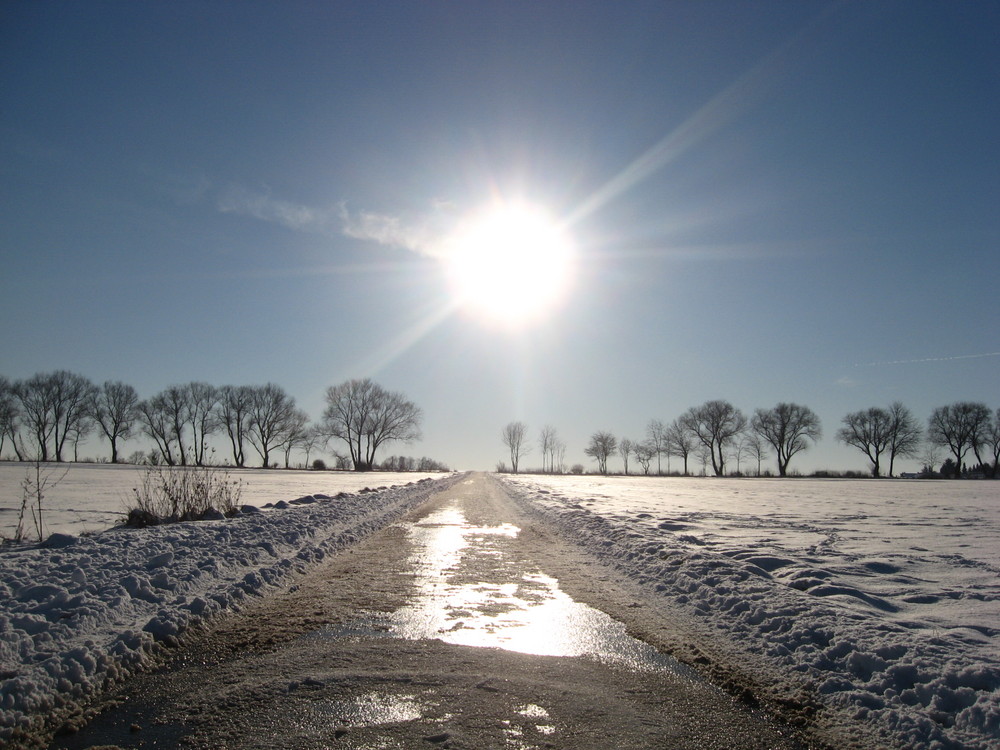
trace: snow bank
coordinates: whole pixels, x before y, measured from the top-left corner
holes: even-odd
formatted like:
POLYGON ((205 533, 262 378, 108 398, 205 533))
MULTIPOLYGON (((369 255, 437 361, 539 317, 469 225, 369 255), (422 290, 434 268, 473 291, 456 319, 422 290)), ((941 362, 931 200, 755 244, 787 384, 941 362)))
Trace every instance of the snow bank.
POLYGON ((171 644, 188 628, 224 610, 238 608, 245 599, 261 593, 386 524, 454 481, 455 476, 374 492, 299 497, 279 509, 264 511, 247 505, 240 517, 226 520, 183 523, 140 530, 114 529, 88 538, 56 533, 43 546, 6 548, 0 554, 0 744, 39 728, 43 723, 66 714, 84 698, 147 662, 159 643, 171 644))
POLYGON ((639 582, 656 590, 675 609, 690 615, 714 641, 722 637, 730 650, 778 698, 808 691, 825 708, 820 719, 863 746, 939 748, 1000 748, 1000 483, 843 482, 629 478, 514 477, 506 484, 571 536, 639 582))

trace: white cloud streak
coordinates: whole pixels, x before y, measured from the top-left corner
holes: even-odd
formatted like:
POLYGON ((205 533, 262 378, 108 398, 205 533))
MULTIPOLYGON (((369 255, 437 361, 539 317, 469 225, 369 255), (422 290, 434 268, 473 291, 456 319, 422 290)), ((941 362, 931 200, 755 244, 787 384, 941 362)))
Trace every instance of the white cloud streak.
POLYGON ((887 361, 880 361, 855 364, 854 367, 869 367, 923 363, 934 362, 944 362, 971 359, 994 357, 1000 356, 1000 352, 991 352, 987 353, 981 353, 962 355, 910 359, 887 361))
POLYGON ((253 217, 260 220, 279 224, 295 231, 305 231, 323 234, 336 234, 336 212, 319 210, 285 201, 272 198, 268 193, 255 192, 239 186, 232 186, 218 197, 217 206, 221 212, 253 217))
POLYGON ((443 235, 440 229, 434 227, 435 222, 433 217, 416 220, 408 220, 402 217, 366 211, 350 212, 344 203, 340 205, 340 213, 343 234, 352 238, 407 250, 429 257, 438 257, 443 235))
POLYGON ((404 250, 428 257, 440 257, 442 244, 454 225, 452 214, 454 206, 447 201, 434 201, 431 213, 418 217, 397 216, 362 210, 353 212, 343 202, 329 209, 317 209, 274 198, 267 192, 253 191, 241 186, 233 185, 217 198, 218 211, 278 224, 294 231, 315 233, 331 236, 342 236, 404 250))

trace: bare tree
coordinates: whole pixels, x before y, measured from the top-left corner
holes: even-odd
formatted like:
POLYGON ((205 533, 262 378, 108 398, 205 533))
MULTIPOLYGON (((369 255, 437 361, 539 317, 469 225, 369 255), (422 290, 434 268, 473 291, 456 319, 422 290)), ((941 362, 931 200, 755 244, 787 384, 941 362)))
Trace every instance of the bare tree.
POLYGON ((290 468, 290 456, 292 451, 296 448, 302 446, 305 442, 309 440, 311 431, 307 428, 308 420, 308 415, 303 411, 297 409, 287 428, 285 439, 280 446, 284 452, 285 469, 290 468))
POLYGON ((989 438, 992 426, 992 415, 988 407, 980 403, 977 412, 977 418, 973 420, 973 432, 971 438, 971 446, 979 466, 985 466, 981 450, 989 444, 989 438))
POLYGON ((644 475, 648 475, 651 462, 654 456, 659 456, 659 452, 650 441, 644 441, 636 445, 634 449, 634 454, 638 463, 642 467, 644 475))
POLYGON ((776 452, 779 474, 782 478, 787 476, 787 467, 793 456, 809 447, 810 442, 815 443, 821 436, 820 418, 808 407, 793 403, 780 403, 770 409, 757 409, 751 421, 751 429, 769 443, 776 452))
POLYGON ((927 442, 924 447, 919 459, 922 465, 922 468, 925 474, 932 475, 936 472, 935 468, 941 460, 941 448, 927 442))
POLYGON ((550 425, 546 425, 540 430, 539 443, 542 453, 542 471, 554 473, 555 469, 555 456, 558 439, 556 429, 550 425))
POLYGON ((591 436, 590 442, 584 453, 597 461, 599 472, 604 475, 608 474, 607 464, 608 458, 617 450, 617 440, 610 432, 604 431, 598 431, 591 436))
POLYGON ((64 370, 48 373, 40 373, 25 381, 18 382, 13 388, 19 402, 24 421, 33 434, 38 449, 37 456, 42 462, 50 459, 49 444, 51 440, 55 461, 63 462, 63 450, 69 437, 83 429, 95 387, 86 377, 64 370))
POLYGON ((670 448, 668 437, 668 429, 660 419, 653 419, 648 423, 646 432, 647 438, 647 445, 651 446, 657 461, 657 475, 662 474, 661 462, 660 458, 665 452, 668 457, 669 464, 670 448))
POLYGON ((270 383, 263 386, 252 387, 252 397, 249 414, 250 418, 247 434, 248 440, 262 458, 262 468, 268 468, 270 452, 284 443, 290 432, 296 428, 300 412, 295 407, 295 400, 276 384, 270 383))
POLYGON ((135 388, 120 381, 107 381, 95 392, 90 407, 91 415, 111 444, 111 463, 118 463, 118 441, 131 437, 135 424, 140 416, 138 408, 139 398, 135 388))
POLYGON ((244 445, 250 424, 251 407, 253 402, 253 389, 248 386, 225 386, 220 389, 219 401, 217 407, 217 418, 229 436, 233 452, 234 464, 238 467, 243 467, 245 463, 245 452, 244 445))
POLYGON ((79 444, 87 438, 94 430, 96 422, 89 414, 82 417, 70 426, 66 434, 66 439, 72 444, 73 450, 73 462, 79 462, 79 444))
POLYGON ((63 370, 52 374, 56 392, 55 411, 56 428, 54 433, 55 447, 55 458, 57 462, 63 462, 63 451, 67 441, 73 439, 76 443, 91 430, 89 410, 97 387, 87 378, 78 374, 63 370))
POLYGON ((742 477, 741 464, 743 457, 749 452, 749 443, 750 437, 747 433, 742 433, 735 438, 731 444, 730 453, 730 457, 736 464, 735 474, 742 477))
POLYGON ((701 466, 701 476, 707 476, 707 467, 710 461, 711 452, 708 446, 698 443, 696 449, 696 456, 701 466))
POLYGON ((727 401, 721 400, 712 400, 699 407, 693 407, 680 418, 682 424, 706 449, 716 476, 725 476, 725 451, 734 438, 746 428, 747 420, 741 411, 727 401))
MULTIPOLYGON (((174 432, 172 426, 169 409, 165 396, 161 393, 139 403, 138 408, 143 431, 153 440, 159 454, 167 465, 174 466, 177 462, 174 432)), ((155 460, 156 452, 150 451, 151 462, 155 460)))
POLYGON ((187 417, 192 429, 192 438, 195 463, 199 466, 204 466, 205 455, 207 448, 207 437, 218 429, 220 425, 217 412, 220 395, 219 389, 207 383, 201 382, 191 382, 185 386, 187 401, 187 417))
POLYGON ((888 445, 889 459, 889 477, 894 476, 894 462, 897 457, 914 457, 920 448, 923 438, 923 430, 909 409, 900 402, 896 401, 891 404, 888 410, 889 418, 889 441, 888 445))
POLYGON ((185 445, 187 433, 186 428, 190 420, 189 392, 185 385, 173 385, 168 387, 155 396, 152 400, 166 421, 168 434, 171 443, 176 445, 175 459, 182 466, 186 466, 188 462, 188 451, 185 445))
POLYGON ((315 425, 308 429, 300 444, 305 456, 305 464, 307 468, 310 466, 310 456, 313 451, 323 443, 323 437, 315 425))
POLYGON ((873 407, 868 409, 847 414, 842 421, 843 427, 837 431, 837 439, 845 444, 859 449, 868 457, 872 464, 872 477, 879 478, 881 457, 891 443, 891 415, 883 408, 873 407))
POLYGON ((513 421, 504 426, 501 432, 501 438, 503 443, 508 449, 511 461, 512 473, 517 474, 521 457, 525 455, 530 451, 530 447, 524 444, 524 442, 527 432, 527 425, 520 421, 513 421))
POLYGON ((689 476, 688 460, 695 448, 696 442, 695 436, 686 427, 681 419, 675 419, 667 429, 666 435, 667 455, 675 455, 683 459, 683 476, 689 476))
POLYGON ((553 448, 554 472, 561 474, 565 472, 565 459, 566 445, 564 441, 560 440, 556 440, 553 448))
POLYGON ((1000 408, 998 408, 989 426, 986 443, 992 452, 993 462, 991 476, 995 480, 998 476, 998 468, 1000 468, 1000 408))
POLYGON ((979 459, 979 449, 986 436, 991 413, 984 403, 959 402, 954 404, 934 409, 929 420, 928 431, 928 438, 933 444, 948 448, 955 457, 956 470, 956 479, 961 477, 964 458, 967 451, 972 448, 979 459))
POLYGON ((321 428, 327 439, 336 438, 348 444, 351 460, 356 471, 369 471, 375 464, 376 451, 384 444, 391 441, 409 442, 418 438, 421 413, 419 408, 399 393, 388 391, 369 379, 353 380, 328 388, 326 396, 328 406, 324 413, 321 428))
POLYGON ((13 392, 18 400, 24 425, 34 440, 36 447, 36 456, 41 462, 49 461, 49 443, 55 429, 54 404, 55 397, 53 384, 47 374, 39 373, 26 380, 14 382, 13 392))
POLYGON ((619 442, 618 449, 619 453, 623 460, 624 472, 625 476, 629 474, 628 468, 629 458, 635 451, 636 445, 631 439, 624 438, 619 442))
POLYGON ((766 442, 757 433, 752 433, 747 436, 745 444, 750 456, 755 459, 757 463, 756 476, 760 477, 762 472, 761 468, 763 460, 769 457, 769 455, 766 442))
POLYGON ((0 375, 0 456, 2 456, 4 443, 9 439, 19 462, 24 460, 20 444, 19 425, 20 410, 13 383, 0 375))

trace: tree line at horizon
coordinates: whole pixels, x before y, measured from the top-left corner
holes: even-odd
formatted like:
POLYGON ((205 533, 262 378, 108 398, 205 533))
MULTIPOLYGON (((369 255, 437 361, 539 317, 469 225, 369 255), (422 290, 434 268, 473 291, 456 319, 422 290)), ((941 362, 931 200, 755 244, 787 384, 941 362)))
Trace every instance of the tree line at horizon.
MULTIPOLYGON (((807 406, 782 402, 771 408, 756 409, 750 418, 726 400, 712 400, 691 408, 668 424, 656 418, 648 423, 644 440, 620 439, 604 429, 592 434, 584 453, 596 462, 598 474, 608 475, 608 460, 617 454, 622 460, 624 473, 629 475, 629 460, 633 457, 647 475, 655 459, 657 474, 662 474, 661 459, 674 457, 683 460, 683 476, 689 476, 689 458, 699 459, 705 473, 710 464, 715 476, 726 476, 727 459, 735 460, 739 475, 743 459, 756 460, 758 477, 762 475, 761 464, 774 452, 779 476, 788 476, 790 460, 817 442, 823 436, 819 416, 807 406)), ((872 477, 879 478, 886 460, 892 477, 896 458, 921 458, 925 475, 960 478, 973 470, 997 479, 1000 462, 1000 407, 994 413, 983 402, 960 402, 933 409, 925 430, 905 405, 895 401, 888 408, 872 407, 844 415, 835 439, 862 452, 870 460, 872 477), (951 454, 936 473, 933 468, 940 460, 939 449, 945 449, 951 454), (970 468, 966 461, 971 450, 977 464, 970 468)), ((517 420, 502 427, 500 439, 509 452, 510 468, 502 461, 496 469, 518 473, 522 458, 530 452, 527 424, 517 420)), ((565 446, 552 426, 547 425, 541 429, 538 442, 542 453, 542 472, 564 473, 565 446)), ((570 471, 582 474, 584 467, 576 463, 570 471)))
MULTIPOLYGON (((76 462, 79 442, 95 433, 110 442, 112 463, 120 463, 119 444, 142 434, 155 444, 150 453, 134 452, 130 463, 160 463, 172 466, 205 466, 210 458, 208 438, 216 434, 228 439, 235 467, 246 467, 250 447, 258 454, 262 467, 270 467, 272 454, 283 451, 286 469, 293 449, 304 451, 308 466, 310 453, 334 440, 346 447, 346 452, 332 451, 338 467, 364 471, 376 469, 376 451, 394 441, 408 443, 420 437, 421 410, 401 393, 389 391, 369 379, 354 379, 326 389, 326 407, 320 420, 310 425, 308 415, 296 406, 295 399, 277 384, 214 386, 200 381, 171 386, 144 400, 134 387, 120 381, 107 381, 98 386, 82 375, 61 369, 13 382, 0 375, 0 456, 9 444, 18 460, 63 462, 70 447, 76 462)), ((427 458, 392 456, 385 461, 394 470, 446 470, 445 465, 427 458)))

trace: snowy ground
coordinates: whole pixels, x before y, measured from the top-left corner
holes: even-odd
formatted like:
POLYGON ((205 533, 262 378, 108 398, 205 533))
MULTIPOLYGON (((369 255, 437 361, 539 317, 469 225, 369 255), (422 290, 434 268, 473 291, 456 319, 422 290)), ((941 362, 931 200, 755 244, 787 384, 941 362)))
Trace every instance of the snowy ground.
MULTIPOLYGON (((0 746, 22 731, 37 728, 39 718, 71 712, 78 701, 145 662, 160 641, 169 643, 180 631, 217 612, 238 607, 246 597, 264 593, 298 571, 382 527, 454 481, 455 475, 417 482, 414 475, 368 474, 363 480, 370 485, 400 479, 410 484, 380 491, 328 497, 319 488, 343 488, 346 475, 301 475, 311 489, 300 497, 293 474, 282 472, 281 497, 292 507, 262 511, 248 507, 239 517, 218 521, 183 523, 140 530, 114 529, 92 535, 54 534, 45 545, 0 547, 0 746)), ((101 477, 122 478, 117 472, 100 467, 101 477)))
MULTIPOLYGON (((811 690, 828 710, 824 716, 849 732, 860 725, 876 730, 887 747, 1000 748, 1000 482, 966 482, 674 479, 521 476, 507 482, 567 534, 659 593, 670 608, 701 622, 707 638, 726 647, 776 695, 811 690)), ((78 529, 100 525, 92 515, 48 546, 0 549, 0 745, 38 715, 56 714, 145 661, 160 641, 168 642, 185 627, 261 593, 418 505, 452 478, 330 499, 353 481, 377 487, 414 481, 415 475, 353 475, 247 471, 251 504, 310 497, 288 509, 246 513, 234 519, 80 536, 78 529)), ((107 486, 101 494, 119 512, 120 499, 134 484, 134 469, 89 467, 107 486)), ((24 473, 21 466, 4 478, 15 490, 24 473)), ((82 490, 67 507, 82 514, 82 490)))
POLYGON ((833 723, 871 727, 888 747, 1000 748, 1000 482, 955 482, 815 480, 734 480, 639 477, 555 477, 519 476, 507 482, 567 532, 635 578, 656 589, 675 607, 701 621, 706 632, 723 641, 777 693, 805 688, 816 695, 833 723))
MULTIPOLYGON (((42 470, 54 484, 45 494, 43 517, 46 535, 59 532, 77 535, 102 530, 121 522, 126 504, 132 501, 132 490, 140 485, 146 468, 128 465, 93 464, 46 464, 42 470)), ((332 496, 340 492, 355 492, 365 487, 389 486, 441 475, 422 473, 381 473, 328 472, 244 469, 226 469, 229 477, 240 482, 242 487, 241 504, 260 506, 319 492, 332 496)), ((27 474, 34 472, 34 464, 0 461, 0 537, 11 537, 16 527, 22 496, 22 484, 27 474)), ((37 539, 34 527, 26 523, 28 535, 37 539)))

